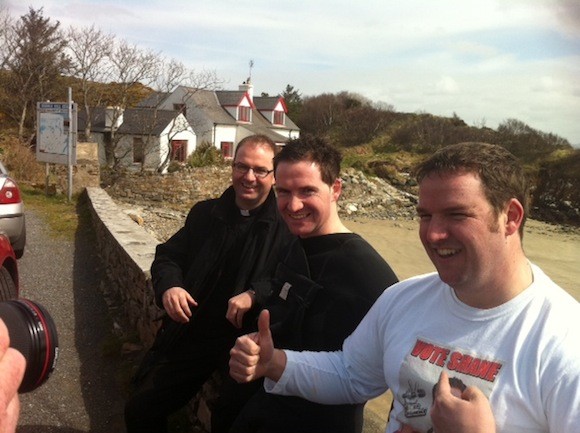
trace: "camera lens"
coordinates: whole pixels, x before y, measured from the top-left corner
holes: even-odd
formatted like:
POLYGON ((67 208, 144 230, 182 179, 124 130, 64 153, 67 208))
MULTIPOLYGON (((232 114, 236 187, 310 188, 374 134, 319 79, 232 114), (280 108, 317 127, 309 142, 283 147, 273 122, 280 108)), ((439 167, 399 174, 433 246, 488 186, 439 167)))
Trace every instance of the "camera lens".
POLYGON ((23 393, 33 391, 46 381, 54 369, 58 355, 58 340, 56 327, 52 318, 46 310, 39 304, 27 299, 18 299, 0 302, 0 318, 4 321, 9 332, 11 347, 17 349, 23 354, 27 361, 26 371, 18 392, 23 393))

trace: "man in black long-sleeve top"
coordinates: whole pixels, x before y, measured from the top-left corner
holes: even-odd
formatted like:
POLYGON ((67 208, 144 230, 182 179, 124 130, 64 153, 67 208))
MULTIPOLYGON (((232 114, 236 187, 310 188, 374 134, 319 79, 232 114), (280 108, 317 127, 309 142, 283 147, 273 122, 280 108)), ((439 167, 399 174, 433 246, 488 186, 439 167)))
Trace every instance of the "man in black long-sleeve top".
POLYGON ((184 226, 166 242, 158 246, 151 271, 156 303, 165 310, 167 315, 152 347, 145 357, 134 381, 136 387, 125 406, 125 420, 128 433, 167 432, 167 417, 187 404, 216 369, 226 369, 228 353, 237 336, 241 335, 255 316, 251 310, 255 294, 249 287, 249 281, 265 279, 271 276, 283 248, 292 237, 277 212, 273 190, 273 160, 276 145, 266 136, 251 136, 242 140, 237 146, 232 167, 232 184, 220 198, 197 203, 189 212, 184 226))
MULTIPOLYGON (((277 347, 296 350, 327 351, 340 350, 343 341, 355 328, 382 292, 398 280, 391 268, 373 247, 360 236, 349 231, 339 219, 337 204, 343 186, 339 177, 341 158, 340 152, 325 141, 306 136, 290 142, 274 158, 278 210, 292 233, 298 236, 291 245, 277 269, 273 280, 253 282, 257 294, 270 293, 269 298, 257 300, 270 312, 272 336, 277 347)), ((363 405, 322 405, 297 397, 287 397, 268 394, 261 388, 248 402, 232 426, 230 433, 361 433, 363 425, 363 405)))

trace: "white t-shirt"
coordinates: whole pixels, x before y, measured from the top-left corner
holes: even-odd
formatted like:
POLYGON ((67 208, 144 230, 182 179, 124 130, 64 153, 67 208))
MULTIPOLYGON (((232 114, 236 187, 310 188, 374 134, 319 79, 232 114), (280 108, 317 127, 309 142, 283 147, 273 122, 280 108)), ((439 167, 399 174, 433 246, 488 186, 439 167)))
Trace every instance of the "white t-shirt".
POLYGON ((396 397, 387 432, 395 432, 403 423, 412 425, 416 431, 428 432, 431 427, 429 412, 434 387, 443 368, 453 380, 452 386, 475 385, 489 397, 499 433, 539 432, 576 433, 580 431, 580 304, 552 281, 537 267, 532 265, 534 280, 531 286, 509 302, 495 308, 483 310, 470 307, 459 301, 450 287, 441 281, 436 273, 410 279, 393 286, 380 297, 352 335, 345 340, 342 351, 330 354, 306 352, 287 352, 288 360, 286 370, 278 383, 266 381, 266 390, 280 394, 297 395, 322 403, 332 404, 362 402, 379 395, 390 388, 396 397))

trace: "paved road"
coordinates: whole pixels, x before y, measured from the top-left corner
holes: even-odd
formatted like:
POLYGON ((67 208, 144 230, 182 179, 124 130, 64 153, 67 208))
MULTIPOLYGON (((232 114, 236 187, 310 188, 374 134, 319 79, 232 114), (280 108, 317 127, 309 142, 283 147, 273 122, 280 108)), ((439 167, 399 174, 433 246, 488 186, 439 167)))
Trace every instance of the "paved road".
POLYGON ((108 433, 124 432, 122 420, 123 401, 121 387, 117 384, 120 361, 118 354, 108 355, 105 348, 110 345, 112 324, 105 301, 99 290, 102 270, 95 250, 90 227, 80 227, 72 241, 51 237, 40 212, 26 211, 27 225, 27 244, 24 256, 19 262, 21 296, 39 302, 49 311, 56 323, 59 336, 60 355, 54 373, 44 385, 32 392, 21 396, 21 414, 17 433, 75 433, 79 432, 108 433))

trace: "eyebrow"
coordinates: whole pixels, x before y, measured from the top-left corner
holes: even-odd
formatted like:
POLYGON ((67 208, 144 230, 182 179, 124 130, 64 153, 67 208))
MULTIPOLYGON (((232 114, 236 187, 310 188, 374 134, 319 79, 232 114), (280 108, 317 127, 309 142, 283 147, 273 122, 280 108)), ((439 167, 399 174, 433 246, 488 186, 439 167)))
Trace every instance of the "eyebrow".
POLYGON ((261 169, 267 171, 272 171, 274 170, 263 166, 252 166, 242 162, 237 161, 233 163, 236 164, 238 164, 245 167, 253 169, 261 169))
MULTIPOLYGON (((460 211, 463 212, 470 211, 468 210, 473 209, 473 206, 458 205, 456 206, 452 206, 442 209, 442 212, 447 213, 451 213, 460 211)), ((417 206, 416 208, 416 212, 419 213, 433 213, 428 211, 425 207, 417 206)))

